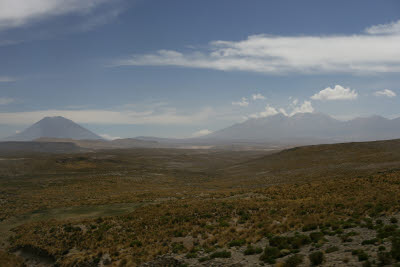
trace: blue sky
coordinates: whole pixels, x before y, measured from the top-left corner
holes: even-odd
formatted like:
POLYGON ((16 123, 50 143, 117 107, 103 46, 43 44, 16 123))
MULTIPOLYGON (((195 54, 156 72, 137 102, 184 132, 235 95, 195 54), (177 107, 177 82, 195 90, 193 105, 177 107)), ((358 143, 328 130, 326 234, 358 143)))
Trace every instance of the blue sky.
POLYGON ((174 0, 168 1, 78 0, 0 0, 0 137, 6 137, 20 131, 44 116, 62 115, 75 121, 100 134, 116 137, 152 136, 175 137, 190 137, 217 130, 246 119, 270 116, 280 112, 290 116, 299 112, 322 112, 341 119, 377 114, 390 118, 400 116, 400 5, 400 1, 300 1, 174 0))

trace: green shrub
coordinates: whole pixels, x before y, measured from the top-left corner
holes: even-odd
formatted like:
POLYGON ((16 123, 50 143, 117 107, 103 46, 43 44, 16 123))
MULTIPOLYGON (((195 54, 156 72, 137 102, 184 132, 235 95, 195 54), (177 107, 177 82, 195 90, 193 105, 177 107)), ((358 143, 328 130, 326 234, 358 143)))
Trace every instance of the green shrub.
POLYGON ((184 248, 184 247, 182 243, 172 243, 172 251, 173 253, 177 253, 185 249, 184 248))
POLYGON ((363 251, 361 251, 358 255, 358 260, 360 261, 364 261, 368 260, 368 256, 369 258, 368 254, 363 251))
POLYGON ((210 258, 206 256, 207 257, 202 257, 197 260, 200 262, 204 262, 210 260, 210 258))
POLYGON ((267 246, 264 251, 264 253, 260 256, 260 260, 267 263, 272 264, 276 263, 275 262, 275 259, 280 257, 281 255, 280 251, 278 248, 274 247, 267 246))
POLYGON ((334 246, 327 248, 325 251, 325 253, 330 253, 338 251, 340 249, 336 246, 334 246))
POLYGON ((356 249, 358 250, 353 250, 352 253, 352 255, 357 255, 358 257, 358 258, 359 261, 363 261, 367 260, 369 256, 361 249, 356 249))
POLYGON ((320 251, 316 251, 318 252, 314 252, 309 255, 309 257, 311 264, 315 266, 318 265, 322 264, 322 263, 324 259, 324 254, 320 251))
POLYGON ((302 247, 304 245, 310 244, 311 240, 308 236, 304 235, 296 234, 296 235, 292 237, 278 236, 271 237, 269 241, 270 245, 271 246, 279 248, 280 250, 285 249, 293 250, 294 249, 298 249, 302 247))
POLYGON ((309 224, 302 227, 302 229, 303 232, 309 231, 316 230, 318 226, 316 225, 318 224, 309 224))
POLYGON ((290 242, 293 249, 297 249, 303 246, 311 243, 311 239, 308 236, 304 235, 296 235, 291 238, 290 237, 290 242))
POLYGON ((197 258, 197 253, 193 252, 189 252, 191 253, 186 254, 186 258, 190 259, 195 258, 197 258))
POLYGON ((379 252, 378 253, 378 260, 380 264, 380 265, 384 266, 385 265, 390 265, 392 263, 392 259, 391 254, 390 252, 385 252, 381 251, 379 252))
POLYGON ((398 222, 398 219, 394 217, 392 217, 391 219, 390 217, 390 222, 393 223, 393 224, 398 222))
POLYGON ((394 260, 400 261, 400 237, 395 237, 392 239, 392 243, 391 254, 394 260))
POLYGON ((321 232, 312 232, 311 234, 310 232, 310 236, 309 234, 311 240, 316 243, 320 240, 322 240, 324 238, 324 234, 321 232))
POLYGON ((142 247, 142 242, 138 240, 135 240, 130 243, 130 247, 142 247))
POLYGON ((231 256, 231 252, 225 251, 226 250, 222 251, 218 251, 211 254, 210 257, 211 259, 218 258, 230 258, 231 256))
POLYGON ((234 240, 230 242, 229 242, 228 246, 231 247, 238 247, 242 246, 246 243, 245 240, 241 239, 239 240, 234 240))
POLYGON ((365 245, 374 245, 378 243, 379 241, 379 239, 377 238, 372 238, 374 239, 366 240, 362 241, 362 243, 360 244, 365 245))
POLYGON ((230 225, 228 222, 224 221, 220 221, 219 226, 222 227, 229 227, 230 225))
POLYGON ((263 249, 259 247, 254 247, 250 245, 251 246, 248 246, 244 252, 244 255, 252 255, 259 254, 263 252, 263 249))
POLYGON ((283 249, 288 249, 290 247, 288 241, 288 237, 280 236, 273 236, 269 241, 270 246, 279 248, 280 250, 283 249))
POLYGON ((295 267, 303 263, 303 257, 305 256, 298 254, 296 254, 288 258, 285 262, 283 266, 286 267, 295 267))
POLYGON ((394 236, 396 234, 398 226, 394 224, 392 225, 386 225, 381 228, 377 230, 377 237, 382 239, 385 238, 392 236, 394 236))

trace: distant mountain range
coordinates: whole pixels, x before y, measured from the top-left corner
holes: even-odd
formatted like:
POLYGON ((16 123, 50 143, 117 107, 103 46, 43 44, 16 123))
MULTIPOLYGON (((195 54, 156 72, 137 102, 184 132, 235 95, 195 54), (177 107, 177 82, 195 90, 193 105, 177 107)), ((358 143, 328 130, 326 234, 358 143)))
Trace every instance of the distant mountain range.
POLYGON ((340 121, 322 113, 300 113, 290 117, 280 114, 263 118, 251 119, 231 126, 199 138, 174 139, 151 137, 141 137, 121 139, 110 141, 106 140, 68 119, 61 117, 46 117, 28 128, 24 131, 1 141, 24 141, 73 143, 79 147, 87 149, 99 149, 145 147, 151 148, 158 147, 168 147, 191 148, 211 146, 228 148, 234 146, 246 146, 253 144, 264 146, 286 146, 357 141, 368 141, 400 138, 400 118, 394 119, 388 119, 378 116, 374 116, 363 118, 358 118, 348 121, 340 121))
POLYGON ((60 116, 54 117, 46 117, 39 121, 34 124, 20 133, 10 137, 4 139, 1 141, 31 141, 40 138, 44 137, 57 138, 65 138, 79 140, 86 140, 103 139, 103 138, 70 120, 60 116))
POLYGON ((300 113, 290 117, 280 114, 263 118, 251 119, 231 126, 202 137, 203 140, 226 141, 242 141, 303 144, 344 142, 351 141, 368 141, 400 138, 400 118, 394 119, 388 119, 378 116, 374 116, 363 118, 358 118, 348 121, 339 121, 327 115, 319 113, 300 113))

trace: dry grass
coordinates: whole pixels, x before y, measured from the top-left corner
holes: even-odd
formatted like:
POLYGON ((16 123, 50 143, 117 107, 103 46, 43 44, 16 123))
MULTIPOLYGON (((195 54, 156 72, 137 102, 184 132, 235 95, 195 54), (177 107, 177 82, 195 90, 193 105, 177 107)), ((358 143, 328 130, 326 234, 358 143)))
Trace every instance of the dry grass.
POLYGON ((33 248, 56 259, 60 265, 96 262, 107 254, 115 264, 124 263, 133 266, 167 252, 185 253, 194 248, 203 251, 209 251, 224 247, 234 240, 243 240, 247 243, 254 243, 272 233, 284 233, 310 224, 341 223, 350 219, 352 224, 359 224, 365 217, 374 217, 400 211, 400 146, 398 140, 385 142, 303 147, 265 156, 257 152, 242 152, 155 150, 150 149, 104 152, 93 154, 50 156, 43 155, 32 160, 15 161, 15 172, 13 176, 6 173, 10 171, 6 164, 0 167, 3 176, 0 180, 2 213, 3 218, 9 218, 26 213, 38 212, 52 208, 119 203, 143 203, 129 214, 90 218, 76 218, 25 223, 14 229, 15 235, 10 241, 10 249, 33 248))

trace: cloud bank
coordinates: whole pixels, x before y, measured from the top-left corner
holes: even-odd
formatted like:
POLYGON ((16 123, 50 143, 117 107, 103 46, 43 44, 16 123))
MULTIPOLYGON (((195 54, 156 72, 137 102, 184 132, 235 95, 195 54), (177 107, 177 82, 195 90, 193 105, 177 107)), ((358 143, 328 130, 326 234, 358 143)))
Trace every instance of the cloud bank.
POLYGON ((24 26, 37 21, 51 17, 75 13, 76 14, 85 14, 102 4, 108 3, 114 1, 100 0, 0 0, 0 30, 2 30, 24 26))
POLYGON ((296 72, 309 74, 320 73, 373 73, 400 72, 400 51, 399 47, 400 41, 400 21, 368 27, 363 33, 352 35, 300 36, 289 36, 253 35, 244 40, 236 41, 227 41, 219 40, 210 42, 206 50, 181 52, 170 50, 160 50, 154 53, 133 56, 115 61, 112 66, 172 66, 190 68, 200 68, 227 71, 244 71, 271 74, 278 74, 296 72))

